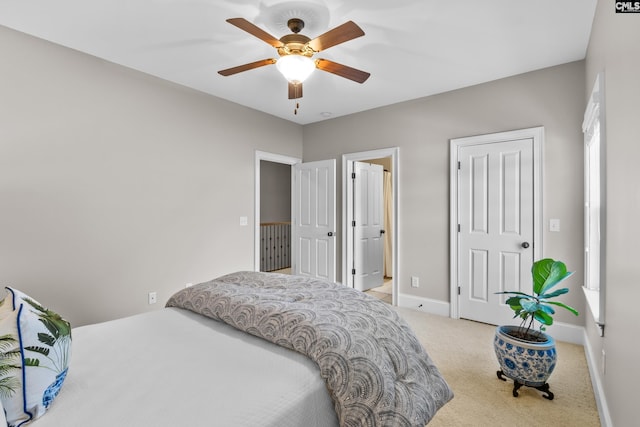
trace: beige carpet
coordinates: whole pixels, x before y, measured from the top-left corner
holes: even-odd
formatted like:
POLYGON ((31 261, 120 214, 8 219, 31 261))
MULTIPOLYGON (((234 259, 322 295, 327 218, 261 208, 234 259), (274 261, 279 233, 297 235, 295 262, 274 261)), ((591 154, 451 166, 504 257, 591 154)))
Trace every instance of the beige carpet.
POLYGON ((495 374, 498 369, 492 343, 495 327, 475 322, 426 314, 415 310, 395 307, 404 319, 408 322, 454 392, 455 397, 439 411, 430 423, 429 427, 491 426, 528 427, 578 426, 583 427, 600 426, 599 420, 583 347, 563 342, 557 342, 558 364, 549 380, 550 389, 555 395, 554 400, 550 401, 542 397, 542 393, 534 389, 522 387, 517 398, 512 396, 513 383, 500 381, 495 374))

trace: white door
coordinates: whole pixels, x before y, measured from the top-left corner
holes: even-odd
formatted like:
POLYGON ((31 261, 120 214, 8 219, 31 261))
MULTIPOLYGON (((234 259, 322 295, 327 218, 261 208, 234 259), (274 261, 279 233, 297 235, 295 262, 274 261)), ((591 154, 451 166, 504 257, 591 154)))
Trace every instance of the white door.
POLYGON ((335 172, 335 159, 296 164, 294 178, 293 216, 294 224, 293 236, 295 240, 293 244, 292 271, 296 274, 321 278, 336 282, 336 253, 335 172))
POLYGON ((533 137, 513 140, 465 146, 460 146, 458 150, 459 171, 458 186, 458 263, 459 305, 460 317, 493 324, 511 323, 513 313, 505 303, 506 297, 494 293, 505 290, 531 291, 532 285, 530 270, 534 258, 534 166, 534 152, 533 137))
POLYGON ((354 162, 353 188, 354 206, 354 217, 352 224, 354 235, 354 264, 352 272, 354 279, 354 288, 363 291, 383 285, 384 277, 384 223, 383 170, 382 165, 359 162, 354 162))

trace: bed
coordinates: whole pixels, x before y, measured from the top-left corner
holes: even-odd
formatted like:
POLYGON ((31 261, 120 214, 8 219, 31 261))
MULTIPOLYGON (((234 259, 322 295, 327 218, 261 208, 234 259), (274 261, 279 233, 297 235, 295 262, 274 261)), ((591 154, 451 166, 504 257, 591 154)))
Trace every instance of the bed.
POLYGON ((181 290, 172 296, 163 309, 122 319, 73 329, 73 345, 68 374, 59 393, 44 415, 28 424, 37 427, 69 426, 297 426, 424 426, 454 394, 406 323, 387 305, 358 291, 316 279, 270 273, 238 272, 181 290))

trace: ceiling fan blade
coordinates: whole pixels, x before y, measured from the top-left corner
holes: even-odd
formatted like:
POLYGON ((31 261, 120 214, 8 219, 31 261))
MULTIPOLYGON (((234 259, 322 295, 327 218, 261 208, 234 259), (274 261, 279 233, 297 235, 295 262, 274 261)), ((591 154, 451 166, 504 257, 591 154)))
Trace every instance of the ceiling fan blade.
POLYGON ((288 98, 291 99, 295 99, 302 98, 303 94, 302 89, 302 83, 296 83, 296 84, 289 82, 288 85, 288 98))
POLYGON ((341 43, 351 40, 364 35, 364 32, 356 23, 349 21, 323 34, 308 42, 308 44, 316 53, 341 43))
POLYGON ((241 29, 262 40, 267 43, 276 48, 283 46, 282 42, 271 35, 254 24, 250 22, 243 18, 232 18, 225 20, 229 23, 241 29))
POLYGON ((370 77, 370 73, 366 72, 344 65, 329 60, 323 59, 317 59, 315 62, 318 69, 332 73, 359 83, 363 83, 370 77))
POLYGON ((217 72, 224 76, 228 76, 260 67, 273 64, 277 62, 276 59, 265 59, 246 64, 219 71, 217 72))

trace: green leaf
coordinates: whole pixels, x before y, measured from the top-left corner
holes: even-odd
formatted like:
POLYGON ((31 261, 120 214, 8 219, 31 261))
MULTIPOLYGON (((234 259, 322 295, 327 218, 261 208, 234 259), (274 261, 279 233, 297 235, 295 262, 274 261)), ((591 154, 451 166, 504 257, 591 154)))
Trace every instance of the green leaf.
POLYGON ((543 294, 548 290, 574 273, 567 271, 566 266, 563 262, 547 258, 534 263, 532 268, 532 272, 534 283, 534 293, 538 295, 543 294))
POLYGON ((553 318, 548 314, 541 311, 539 311, 534 314, 535 319, 541 323, 548 326, 553 324, 553 318))
POLYGON ((553 308, 545 304, 540 304, 539 309, 544 312, 550 315, 555 314, 555 312, 553 308))
POLYGON ((0 336, 0 352, 3 353, 9 351, 17 346, 17 340, 14 336, 10 334, 8 334, 0 336))
POLYGON ((533 290, 535 294, 540 294, 542 287, 549 276, 551 270, 551 266, 555 261, 549 258, 545 258, 537 261, 532 265, 532 271, 531 269, 533 280, 533 290))
POLYGON ((51 311, 47 311, 46 316, 41 316, 38 320, 43 323, 48 330, 54 337, 58 338, 62 336, 69 336, 71 332, 70 324, 59 316, 59 315, 51 311))
POLYGON ((56 342, 56 338, 53 336, 43 333, 38 333, 38 339, 40 342, 49 346, 53 346, 56 342))
POLYGON ((525 296, 529 298, 535 298, 535 296, 518 291, 506 291, 502 292, 497 292, 494 294, 501 294, 518 295, 525 296))
POLYGON ((522 297, 513 297, 509 298, 505 301, 507 305, 508 305, 514 310, 520 309, 521 307, 521 301, 522 297))
POLYGON ((577 316, 579 315, 579 312, 575 309, 572 307, 560 302, 554 301, 548 301, 547 303, 562 307, 566 309, 572 313, 577 316))
POLYGON ((24 348, 27 349, 25 350, 36 352, 45 356, 48 356, 50 351, 48 348, 33 346, 29 346, 24 348))
POLYGON ((557 296, 565 294, 569 292, 569 289, 567 288, 562 288, 553 292, 545 294, 539 296, 540 299, 545 299, 557 297, 557 296))
POLYGON ((573 272, 569 272, 565 271, 565 272, 558 276, 554 276, 553 278, 548 279, 544 286, 543 287, 541 293, 545 293, 546 292, 550 289, 555 286, 569 277, 573 274, 573 272))
POLYGON ((29 303, 37 312, 39 319, 54 337, 58 338, 62 336, 69 336, 71 333, 71 325, 58 314, 40 305, 33 300, 26 298, 25 302, 29 303))
POLYGON ((522 301, 522 306, 524 310, 525 311, 529 313, 534 313, 539 310, 539 305, 536 301, 532 301, 528 300, 526 301, 522 301))
POLYGON ((38 367, 40 363, 38 359, 26 358, 25 359, 24 358, 26 367, 27 366, 38 367))

